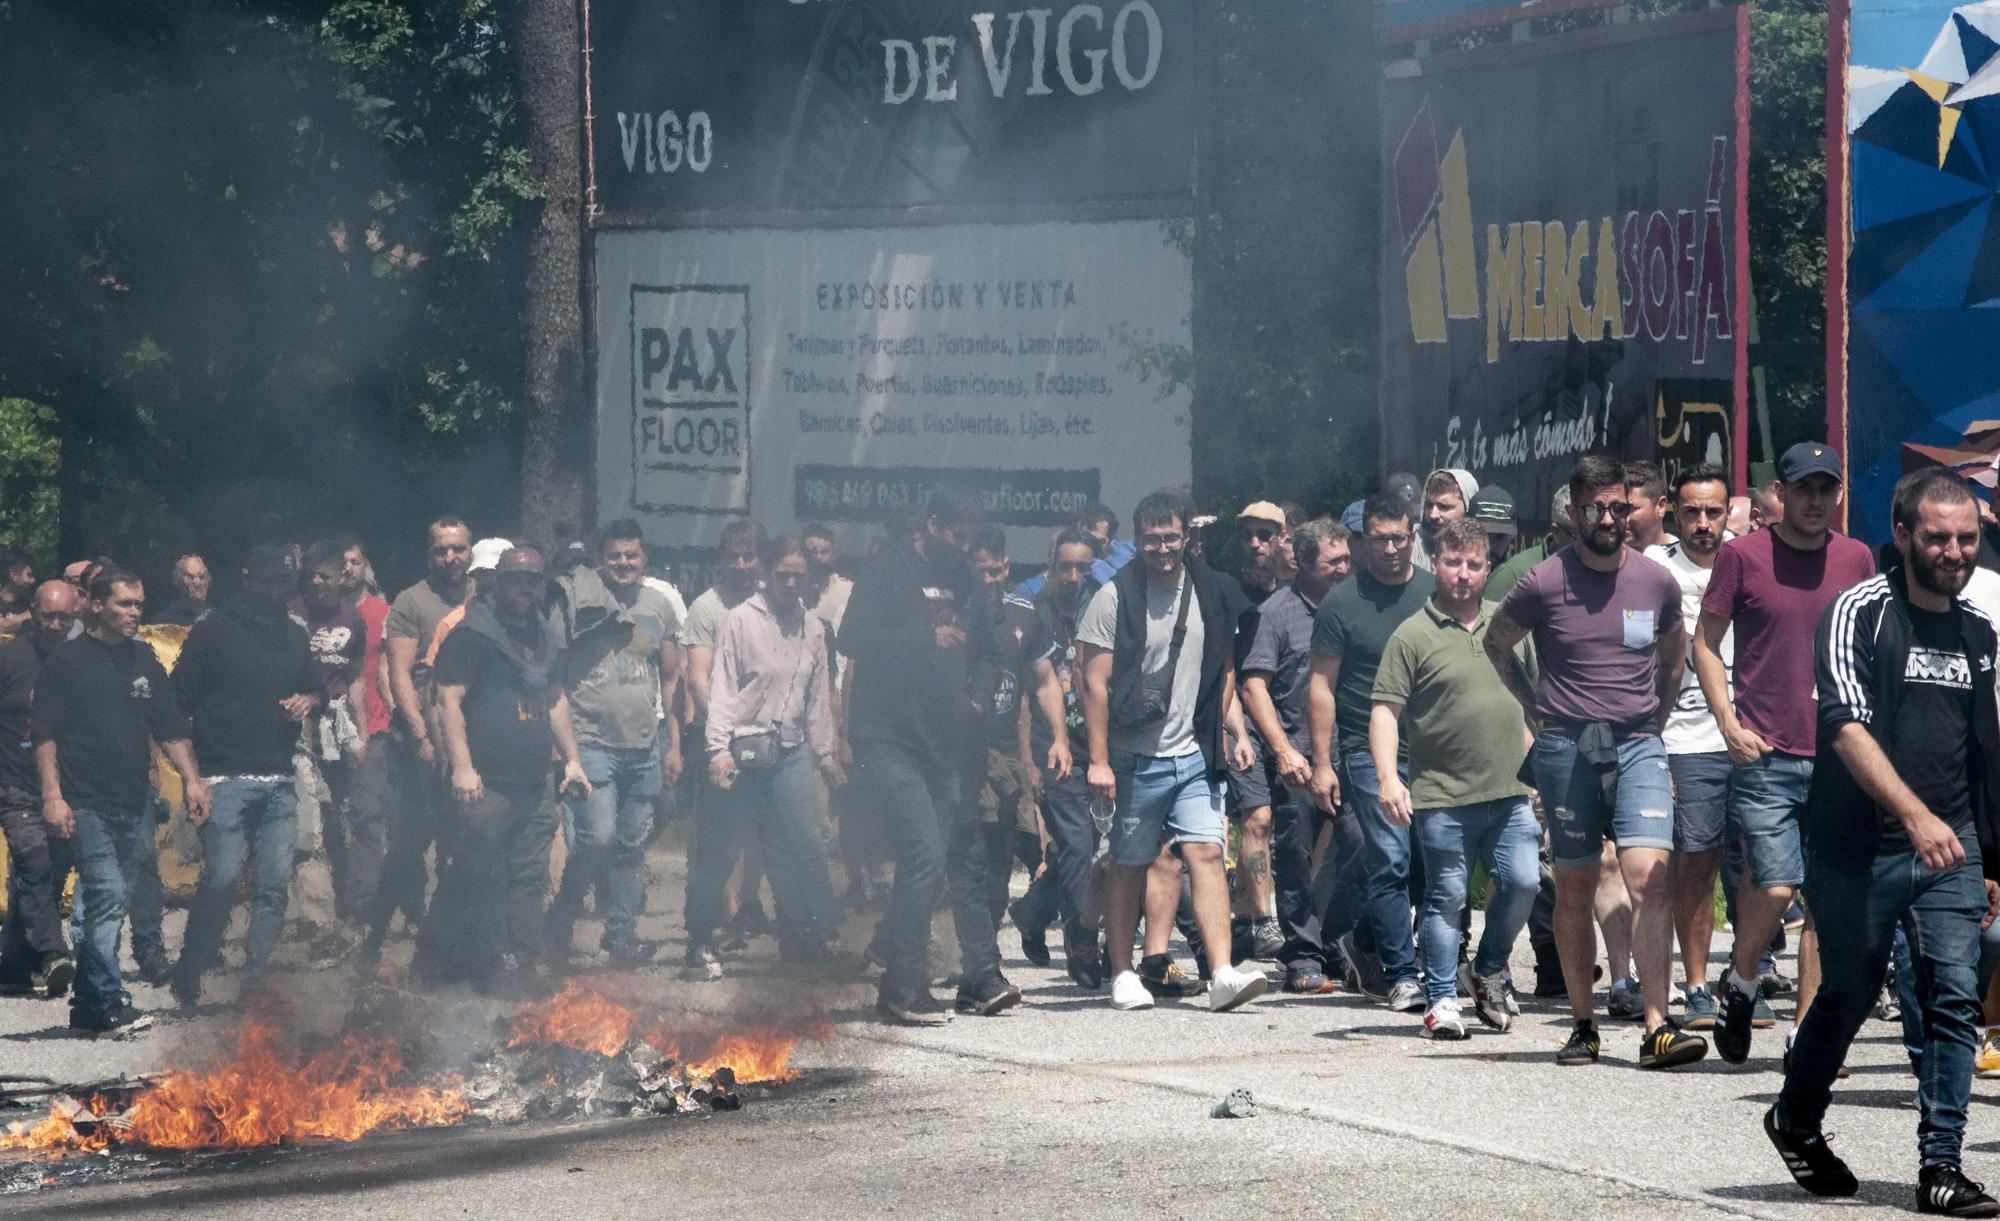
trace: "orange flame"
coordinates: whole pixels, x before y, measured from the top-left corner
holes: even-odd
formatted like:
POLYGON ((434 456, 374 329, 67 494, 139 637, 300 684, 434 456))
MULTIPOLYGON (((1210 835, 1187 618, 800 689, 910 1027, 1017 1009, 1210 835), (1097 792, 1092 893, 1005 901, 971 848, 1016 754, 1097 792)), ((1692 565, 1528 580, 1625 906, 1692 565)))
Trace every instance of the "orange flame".
POLYGON ((551 1043, 614 1057, 630 1043, 638 1021, 632 1011, 596 990, 572 981, 550 1000, 524 1006, 515 1013, 509 1046, 517 1048, 542 1043, 551 1043))
POLYGON ((665 1057, 685 1063, 691 1072, 704 1077, 727 1065, 741 1083, 781 1082, 796 1079, 799 1074, 789 1067, 789 1058, 803 1036, 773 1028, 758 1028, 726 1034, 674 1032, 662 1018, 640 1033, 640 1017, 630 1008, 585 985, 572 982, 549 1001, 526 1006, 515 1015, 509 1046, 519 1047, 548 1042, 609 1056, 619 1054, 638 1034, 665 1057))
MULTIPOLYGON (((338 1042, 299 1058, 280 1048, 275 1027, 256 1021, 243 1027, 233 1056, 207 1071, 176 1070, 135 1096, 118 1124, 99 1123, 80 1129, 67 1118, 55 1114, 31 1128, 0 1131, 0 1149, 68 1151, 102 1149, 118 1143, 162 1149, 249 1148, 302 1140, 355 1141, 373 1131, 456 1124, 470 1108, 455 1081, 443 1088, 394 1084, 405 1068, 399 1051, 386 1041, 350 1033, 338 1042)), ((93 1113, 116 1109, 99 1097, 88 1102, 93 1113)))

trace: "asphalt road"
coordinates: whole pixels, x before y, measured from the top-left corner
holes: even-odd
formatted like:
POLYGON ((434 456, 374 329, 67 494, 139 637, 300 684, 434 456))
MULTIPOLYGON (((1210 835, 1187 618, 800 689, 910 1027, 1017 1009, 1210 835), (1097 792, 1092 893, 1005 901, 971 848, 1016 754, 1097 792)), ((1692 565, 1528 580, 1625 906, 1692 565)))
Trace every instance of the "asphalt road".
MULTIPOLYGON (((1914 1171, 1914 1085, 1892 1026, 1868 1025, 1827 1124, 1863 1182, 1861 1201, 1816 1206, 1792 1185, 1757 1125, 1779 1084, 1776 1032, 1762 1034, 1750 1064, 1734 1069, 1715 1059, 1665 1075, 1637 1071, 1638 1024, 1611 1026, 1599 1067, 1561 1070, 1551 1060, 1566 1027, 1555 1005, 1532 1001, 1514 1031, 1440 1045, 1418 1038, 1419 1021, 1351 996, 1267 999, 1233 1015, 1212 1015, 1195 1003, 1127 1014, 1020 960, 1011 929, 1002 939, 1028 1003, 1011 1013, 922 1032, 885 1028, 866 1020, 868 988, 811 986, 783 977, 765 941, 720 984, 683 984, 664 968, 615 980, 663 1009, 763 1019, 818 1008, 835 1023, 833 1040, 801 1049, 802 1081, 749 1093, 742 1112, 670 1119, 471 1128, 375 1136, 357 1145, 278 1150, 88 1187, 61 1186, 0 1198, 0 1210, 79 1217, 200 1213, 203 1217, 713 1215, 749 1218, 936 1216, 1208 1216, 1249 1211, 1269 1215, 1552 1217, 1854 1214, 1872 1207, 1911 1208, 1914 1171), (1208 1119, 1209 1104, 1238 1086, 1254 1092, 1262 1113, 1246 1120, 1208 1119)), ((228 1030, 226 1011, 169 1023, 130 1042, 99 1044, 60 1038, 61 1005, 0 1001, 0 1071, 80 1079, 151 1070, 170 1057, 187 1061, 228 1030)), ((2000 1180, 2000 1082, 1976 1084, 1966 1169, 1976 1178, 2000 1180)), ((339 973, 290 979, 296 1010, 321 1024, 337 1023, 349 985, 339 973)), ((661 916, 652 931, 666 936, 677 921, 661 916)))

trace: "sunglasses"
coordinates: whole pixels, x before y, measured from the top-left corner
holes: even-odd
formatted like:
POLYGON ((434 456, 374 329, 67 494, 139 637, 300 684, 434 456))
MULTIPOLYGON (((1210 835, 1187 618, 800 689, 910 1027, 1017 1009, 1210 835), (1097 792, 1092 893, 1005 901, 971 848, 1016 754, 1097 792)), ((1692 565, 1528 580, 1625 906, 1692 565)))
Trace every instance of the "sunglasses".
POLYGON ((1629 501, 1614 501, 1610 502, 1587 502, 1579 507, 1586 520, 1599 521, 1615 518, 1622 519, 1628 517, 1633 507, 1629 501))

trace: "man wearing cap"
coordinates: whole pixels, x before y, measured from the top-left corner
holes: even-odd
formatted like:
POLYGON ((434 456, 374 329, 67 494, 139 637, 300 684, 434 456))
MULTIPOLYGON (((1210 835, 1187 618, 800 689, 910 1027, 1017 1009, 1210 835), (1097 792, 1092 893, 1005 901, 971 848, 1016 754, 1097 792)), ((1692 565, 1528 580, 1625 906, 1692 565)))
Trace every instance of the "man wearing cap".
POLYGON ((407 929, 423 919, 428 881, 425 858, 435 834, 433 818, 440 763, 429 719, 431 667, 424 657, 441 621, 470 596, 471 534, 464 520, 448 515, 434 520, 427 529, 428 575, 402 592, 392 603, 384 628, 393 711, 396 807, 390 820, 389 844, 359 959, 365 964, 375 960, 395 913, 401 909, 407 929))
POLYGON ((1480 522, 1488 537, 1489 549, 1489 562, 1492 568, 1497 568, 1511 552, 1518 536, 1514 499, 1506 489, 1494 484, 1482 486, 1473 500, 1468 515, 1480 522))
POLYGON ((1470 472, 1461 468, 1440 468, 1427 475, 1417 509, 1416 520, 1418 536, 1412 562, 1428 572, 1438 532, 1447 521, 1465 516, 1478 492, 1479 484, 1470 472))
MULTIPOLYGON (((1702 604, 1694 650, 1697 674, 1733 763, 1728 813, 1744 840, 1750 886, 1739 890, 1731 966, 1718 990, 1717 1050, 1729 1063, 1742 1063, 1749 1053, 1759 985, 1757 963, 1806 877, 1800 816, 1814 769, 1816 717, 1813 639, 1822 614, 1840 592, 1875 575, 1870 548, 1831 529, 1844 497, 1841 457, 1822 442, 1802 442, 1785 451, 1778 464, 1783 517, 1770 528, 1722 544, 1702 604), (1724 659, 1724 639, 1734 629, 1733 675, 1724 659)), ((1800 949, 1798 1021, 1805 1017, 1818 986, 1817 939, 1810 911, 1800 949)))
POLYGON ((545 801, 552 752, 562 760, 560 788, 575 797, 591 793, 571 724, 570 707, 556 667, 563 641, 559 618, 544 608, 547 568, 538 549, 517 546, 503 552, 457 626, 439 645, 435 669, 439 726, 447 760, 452 807, 444 822, 450 855, 418 946, 418 962, 429 982, 463 981, 485 992, 499 982, 508 954, 524 967, 541 957, 548 854, 557 824, 554 806, 545 801))
MULTIPOLYGON (((1258 760, 1246 771, 1231 770, 1227 776, 1232 815, 1238 824, 1240 843, 1235 893, 1232 900, 1232 936, 1235 959, 1272 958, 1285 941, 1273 908, 1272 792, 1266 776, 1268 760, 1262 741, 1252 738, 1252 746, 1259 751, 1258 760)), ((1248 504, 1236 517, 1241 556, 1240 585, 1249 610, 1238 624, 1239 653, 1257 634, 1262 606, 1297 576, 1290 531, 1300 515, 1268 500, 1248 504)))
POLYGON ((190 809, 190 821, 202 830, 203 864, 181 951, 169 985, 178 1003, 190 1007, 200 999, 202 972, 219 962, 221 945, 248 859, 249 925, 245 948, 244 991, 257 987, 282 930, 298 839, 294 756, 300 747, 302 729, 325 702, 325 689, 304 627, 289 616, 285 604, 298 587, 297 565, 288 548, 266 543, 253 548, 242 567, 240 593, 192 627, 172 675, 173 690, 191 722, 194 753, 213 798, 208 810, 190 809))
POLYGON ((1569 513, 1571 498, 1569 487, 1565 484, 1556 489, 1551 498, 1549 532, 1539 543, 1517 550, 1503 563, 1497 566, 1488 583, 1486 599, 1495 602, 1504 597, 1528 570, 1575 541, 1575 536, 1569 513))

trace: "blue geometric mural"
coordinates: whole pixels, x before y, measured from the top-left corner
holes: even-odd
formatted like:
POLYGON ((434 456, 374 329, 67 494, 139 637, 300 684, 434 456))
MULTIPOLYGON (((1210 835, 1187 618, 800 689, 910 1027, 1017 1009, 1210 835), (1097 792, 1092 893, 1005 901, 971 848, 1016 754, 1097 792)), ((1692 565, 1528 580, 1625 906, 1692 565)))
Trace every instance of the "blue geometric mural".
POLYGON ((1926 7, 1906 0, 1855 0, 1852 17, 1854 51, 1848 74, 1852 237, 1848 265, 1848 438, 1850 530, 1866 540, 1887 538, 1890 493, 1906 462, 1905 443, 1950 449, 1960 445, 1974 422, 2000 418, 2000 156, 2000 0, 1936 8, 1936 37, 1914 67, 1907 60, 1912 10, 1926 7), (1863 66, 1871 53, 1894 56, 1878 65, 1863 66))

